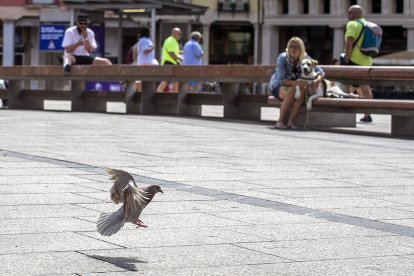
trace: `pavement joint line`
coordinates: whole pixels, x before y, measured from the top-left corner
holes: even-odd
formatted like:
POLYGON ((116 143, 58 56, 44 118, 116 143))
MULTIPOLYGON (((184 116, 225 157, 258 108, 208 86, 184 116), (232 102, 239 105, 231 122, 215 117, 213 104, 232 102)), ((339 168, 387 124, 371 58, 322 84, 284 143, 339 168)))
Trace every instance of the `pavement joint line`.
MULTIPOLYGON (((136 181, 150 185, 154 184, 180 191, 180 190, 199 195, 207 195, 218 200, 226 200, 258 207, 262 207, 291 214, 302 215, 328 221, 361 227, 368 229, 376 230, 414 238, 414 228, 406 226, 399 225, 346 215, 295 205, 263 199, 245 196, 208 188, 198 187, 186 184, 132 174, 136 181)), ((69 167, 78 170, 85 171, 101 175, 106 175, 106 169, 86 164, 78 163, 70 161, 39 156, 0 149, 0 154, 6 156, 27 160, 69 167)))
MULTIPOLYGON (((319 142, 325 142, 349 145, 349 133, 341 131, 338 132, 334 130, 329 131, 329 128, 319 128, 326 132, 332 132, 346 136, 342 140, 336 139, 336 140, 318 137, 319 138, 310 137, 306 137, 298 134, 304 131, 299 131, 297 135, 290 131, 288 132, 279 131, 270 126, 268 122, 254 122, 255 126, 259 124, 267 128, 255 129, 253 133, 273 136, 276 131, 279 136, 285 136, 291 138, 298 138, 308 140, 316 140, 319 142)), ((203 128, 208 128, 224 130, 247 133, 252 133, 253 130, 249 128, 238 128, 225 125, 228 123, 233 123, 252 124, 251 121, 236 119, 224 119, 220 118, 221 125, 201 125, 196 122, 181 120, 179 122, 166 119, 165 118, 159 119, 155 117, 151 118, 146 118, 146 120, 164 123, 184 125, 203 128)), ((392 146, 388 147, 382 143, 380 144, 365 143, 352 141, 352 143, 356 145, 378 148, 382 149, 387 148, 391 150, 400 150, 406 152, 414 152, 414 147, 410 150, 406 148, 401 148, 397 146, 392 146)), ((393 138, 389 134, 373 132, 373 134, 379 134, 382 138, 396 140, 400 138, 393 138), (382 137, 385 134, 385 137, 382 137)), ((208 118, 196 118, 183 116, 182 119, 190 119, 208 121, 212 121, 208 118)), ((305 132, 311 133, 314 132, 321 132, 316 129, 305 132)), ((404 141, 409 141, 413 139, 407 139, 401 138, 404 141)), ((353 131, 352 134, 358 134, 358 131, 353 131)), ((214 122, 215 119, 211 120, 214 122)))

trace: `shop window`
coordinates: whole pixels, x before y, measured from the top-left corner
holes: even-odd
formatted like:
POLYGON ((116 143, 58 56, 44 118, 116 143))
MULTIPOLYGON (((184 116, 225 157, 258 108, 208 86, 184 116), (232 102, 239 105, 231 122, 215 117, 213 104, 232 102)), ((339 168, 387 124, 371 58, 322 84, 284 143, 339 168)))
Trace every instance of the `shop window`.
POLYGON ((309 0, 304 0, 303 5, 303 14, 309 14, 309 0))
POLYGON ((249 0, 218 0, 217 5, 218 12, 219 11, 249 11, 249 0))
POLYGON ((254 31, 252 25, 224 25, 218 24, 216 25, 212 25, 211 29, 210 44, 210 64, 253 64, 253 50, 254 46, 253 43, 254 31))
POLYGON ((395 5, 396 3, 395 12, 399 14, 405 13, 404 12, 404 0, 396 0, 395 3, 396 1, 395 5))
POLYGON ((381 13, 381 0, 372 0, 372 13, 379 14, 381 13))
POLYGON ((329 14, 330 12, 330 2, 332 1, 328 0, 324 0, 323 3, 323 13, 325 14, 329 14))
POLYGON ((288 14, 289 9, 288 8, 288 0, 282 0, 282 14, 288 14))

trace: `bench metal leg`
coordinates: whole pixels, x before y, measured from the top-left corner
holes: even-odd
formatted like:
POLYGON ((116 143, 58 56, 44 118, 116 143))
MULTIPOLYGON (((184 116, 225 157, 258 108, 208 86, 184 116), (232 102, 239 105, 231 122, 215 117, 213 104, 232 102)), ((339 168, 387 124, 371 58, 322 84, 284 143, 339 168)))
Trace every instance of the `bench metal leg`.
POLYGON ((180 116, 184 116, 188 114, 188 106, 186 103, 186 98, 187 94, 186 87, 185 85, 180 85, 180 88, 178 93, 177 104, 177 115, 180 116))
MULTIPOLYGON (((8 102, 9 109, 25 109, 44 110, 44 101, 42 97, 33 96, 23 96, 23 92, 24 82, 23 80, 10 80, 9 85, 8 92, 8 96, 9 104, 8 102)), ((37 91, 32 91, 31 93, 35 94, 37 91)))
POLYGON ((392 115, 391 122, 391 136, 394 137, 413 137, 414 139, 414 117, 410 116, 400 116, 392 115))
POLYGON ((136 114, 140 113, 140 102, 136 100, 138 95, 136 91, 135 81, 127 81, 126 84, 125 98, 126 108, 126 113, 129 114, 136 114))
POLYGON ((223 88, 223 117, 226 118, 231 118, 236 119, 240 118, 240 114, 239 112, 237 99, 238 97, 238 84, 236 83, 224 83, 223 88))
POLYGON ((260 120, 261 118, 261 110, 262 106, 261 104, 247 103, 239 103, 238 108, 239 114, 242 119, 256 120, 260 120))
POLYGON ((156 92, 156 83, 154 82, 144 82, 146 81, 142 82, 142 89, 140 103, 140 113, 143 114, 155 114, 156 110, 155 98, 156 92))
POLYGON ((306 120, 306 116, 308 116, 307 123, 307 127, 356 127, 356 114, 350 113, 340 113, 320 112, 312 111, 307 113, 307 111, 303 108, 302 108, 297 118, 296 122, 298 126, 304 126, 306 120))
POLYGON ((71 81, 71 110, 74 111, 86 111, 85 105, 83 97, 84 87, 84 81, 71 81))
POLYGON ((9 109, 16 109, 23 108, 23 103, 21 94, 22 86, 22 81, 15 80, 11 80, 9 83, 8 94, 8 101, 9 109))
POLYGON ((84 92, 84 81, 72 81, 72 86, 71 90, 72 94, 72 111, 85 112, 97 112, 106 113, 107 109, 107 100, 104 98, 94 96, 94 93, 99 93, 98 91, 84 92))

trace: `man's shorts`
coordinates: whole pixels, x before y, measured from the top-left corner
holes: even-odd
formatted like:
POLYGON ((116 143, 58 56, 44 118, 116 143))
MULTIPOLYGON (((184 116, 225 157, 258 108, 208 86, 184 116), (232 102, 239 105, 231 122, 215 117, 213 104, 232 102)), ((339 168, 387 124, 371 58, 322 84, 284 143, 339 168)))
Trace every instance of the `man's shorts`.
POLYGON ((76 60, 75 64, 78 65, 88 65, 92 64, 95 58, 96 57, 90 56, 86 56, 74 55, 74 56, 76 60))
POLYGON ((177 65, 179 64, 175 64, 169 61, 165 61, 164 64, 161 65, 177 65))

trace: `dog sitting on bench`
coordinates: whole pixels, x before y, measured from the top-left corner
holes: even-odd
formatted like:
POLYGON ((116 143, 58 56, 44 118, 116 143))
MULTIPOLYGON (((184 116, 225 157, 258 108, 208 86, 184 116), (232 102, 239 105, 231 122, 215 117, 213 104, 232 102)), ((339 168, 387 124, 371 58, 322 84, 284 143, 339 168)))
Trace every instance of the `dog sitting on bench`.
MULTIPOLYGON (((315 68, 318 64, 316 60, 309 58, 304 57, 301 61, 300 66, 301 70, 301 74, 297 80, 300 81, 304 81, 308 83, 310 85, 319 75, 316 73, 315 68)), ((306 105, 307 110, 310 111, 312 108, 312 101, 320 97, 324 96, 324 85, 322 81, 317 89, 308 88, 306 92, 307 94, 308 92, 308 99, 306 105)), ((296 89, 295 97, 300 96, 300 87, 296 85, 295 89, 296 89)))
MULTIPOLYGON (((336 81, 332 81, 325 79, 326 89, 325 97, 338 98, 358 98, 361 97, 357 94, 353 92, 349 91, 349 90, 346 85, 336 81)), ((353 86, 350 87, 353 88, 353 86)), ((354 89, 356 89, 355 86, 354 89)))

